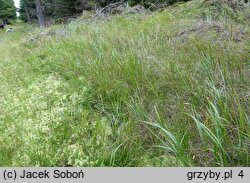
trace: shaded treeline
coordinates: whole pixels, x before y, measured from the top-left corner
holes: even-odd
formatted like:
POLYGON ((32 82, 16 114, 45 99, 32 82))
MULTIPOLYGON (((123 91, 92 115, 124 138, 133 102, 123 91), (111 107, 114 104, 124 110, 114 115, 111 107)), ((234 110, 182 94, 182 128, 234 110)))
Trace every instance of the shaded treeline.
MULTIPOLYGON (((21 0, 21 5, 19 10, 20 14, 20 18, 28 23, 37 22, 42 26, 44 25, 46 20, 55 19, 57 19, 69 17, 81 14, 83 10, 93 10, 97 8, 103 7, 110 3, 113 3, 118 2, 123 0, 43 0, 45 1, 37 0, 21 0)), ((170 4, 181 1, 188 1, 186 0, 128 0, 127 2, 131 5, 141 4, 142 5, 146 7, 149 7, 156 3, 169 4, 170 4)))

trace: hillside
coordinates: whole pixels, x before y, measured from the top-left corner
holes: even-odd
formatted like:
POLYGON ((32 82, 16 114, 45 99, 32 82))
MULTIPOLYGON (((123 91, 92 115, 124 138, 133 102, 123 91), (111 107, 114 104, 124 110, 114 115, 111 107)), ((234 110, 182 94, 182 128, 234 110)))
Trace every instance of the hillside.
POLYGON ((14 32, 10 34, 0 31, 0 166, 175 166, 250 166, 250 53, 249 4, 217 4, 212 1, 193 0, 186 3, 179 3, 158 11, 119 15, 95 18, 89 23, 82 22, 85 15, 65 26, 56 25, 43 29, 22 23, 13 26, 14 32))

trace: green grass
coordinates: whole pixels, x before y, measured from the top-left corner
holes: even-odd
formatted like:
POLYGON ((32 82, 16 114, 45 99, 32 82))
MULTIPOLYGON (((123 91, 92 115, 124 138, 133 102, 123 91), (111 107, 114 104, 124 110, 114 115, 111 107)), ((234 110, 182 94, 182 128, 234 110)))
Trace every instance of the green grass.
POLYGON ((245 18, 250 7, 244 7, 241 11, 230 14, 220 14, 200 1, 196 0, 183 4, 175 5, 163 11, 139 15, 114 16, 107 21, 96 20, 88 24, 71 23, 67 26, 66 35, 46 35, 39 33, 59 29, 60 25, 40 30, 24 24, 17 24, 12 35, 0 32, 0 149, 0 166, 173 166, 250 166, 250 42, 249 19, 245 18))

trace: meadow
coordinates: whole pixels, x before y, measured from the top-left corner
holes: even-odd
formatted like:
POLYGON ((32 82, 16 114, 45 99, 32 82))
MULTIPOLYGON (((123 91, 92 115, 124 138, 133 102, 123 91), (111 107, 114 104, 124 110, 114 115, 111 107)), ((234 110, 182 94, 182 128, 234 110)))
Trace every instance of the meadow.
POLYGON ((196 0, 185 3, 180 3, 169 7, 162 11, 146 12, 139 14, 115 15, 105 19, 98 18, 89 23, 70 22, 64 29, 60 24, 43 29, 23 23, 18 23, 13 26, 14 33, 8 34, 0 30, 0 166, 92 166, 132 167, 153 166, 250 166, 250 54, 249 3, 243 6, 232 8, 226 4, 213 6, 200 0, 196 0))

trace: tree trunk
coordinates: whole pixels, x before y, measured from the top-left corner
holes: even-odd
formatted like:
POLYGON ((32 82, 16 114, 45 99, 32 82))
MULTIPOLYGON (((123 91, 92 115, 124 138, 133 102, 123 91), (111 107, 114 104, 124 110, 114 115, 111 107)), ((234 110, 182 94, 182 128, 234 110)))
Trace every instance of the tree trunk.
POLYGON ((35 0, 36 9, 36 13, 38 20, 38 24, 39 22, 40 27, 44 27, 45 25, 45 19, 43 14, 41 0, 35 0))
POLYGON ((27 19, 28 23, 31 24, 32 22, 31 17, 30 19, 30 14, 27 2, 27 0, 24 0, 24 7, 27 19))

